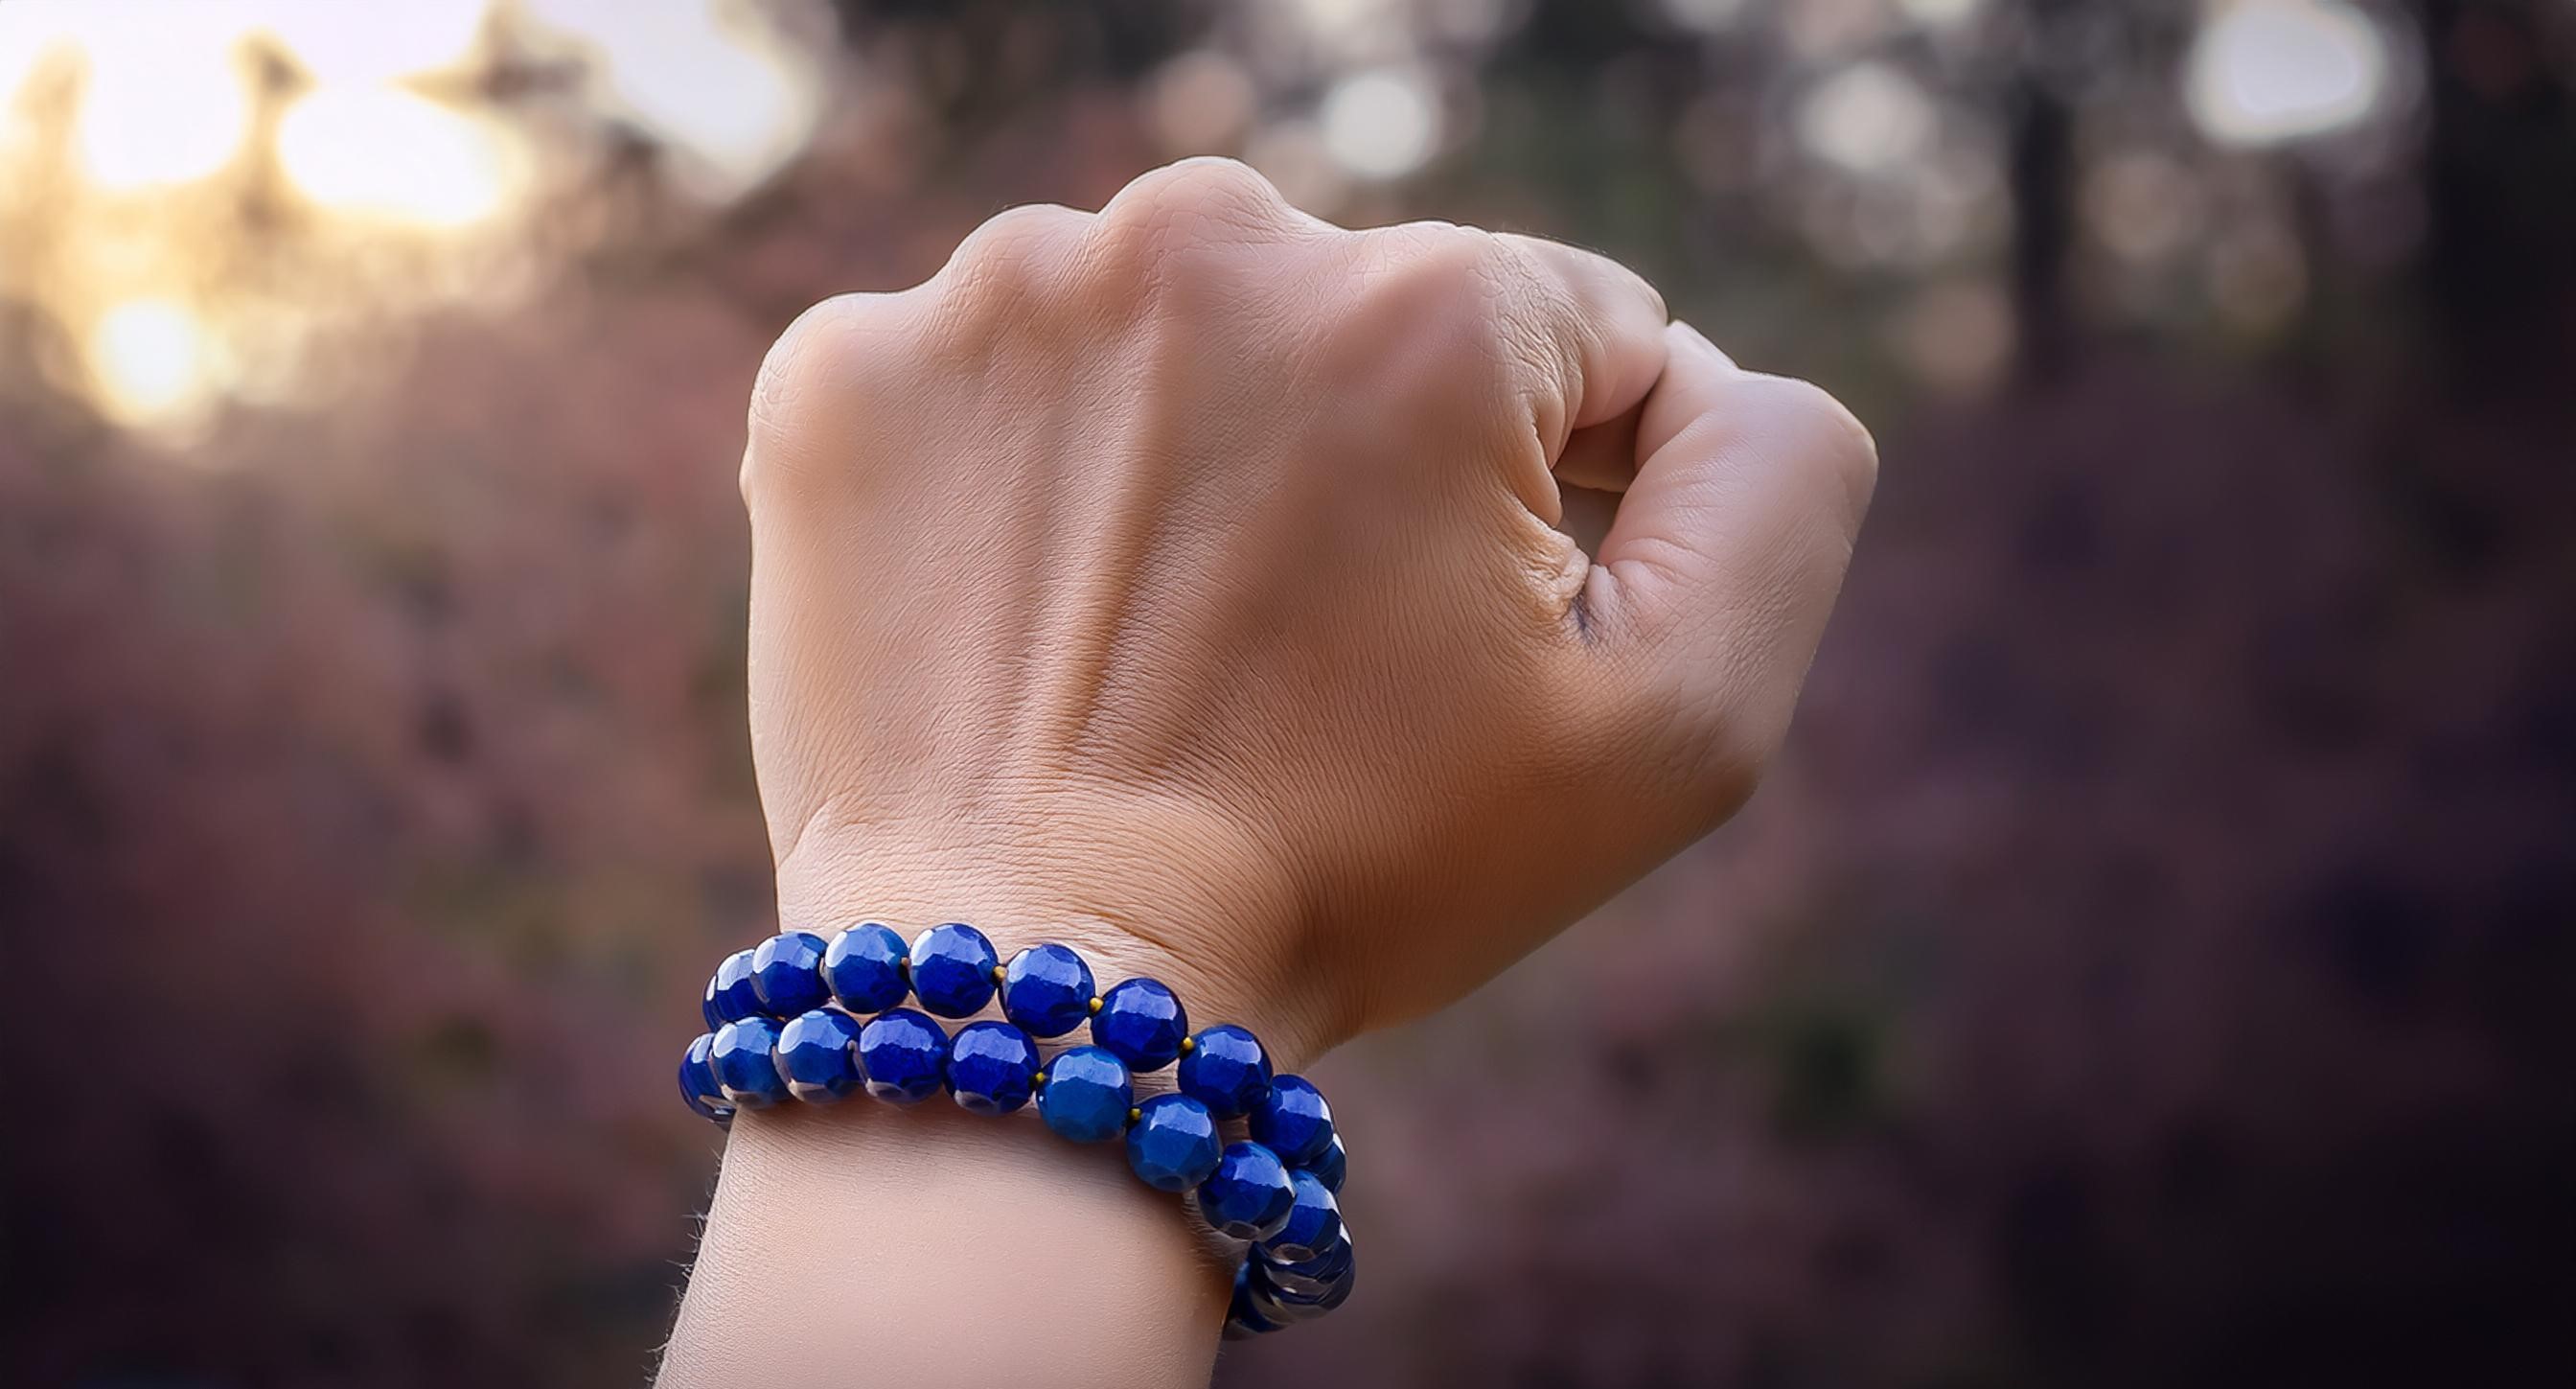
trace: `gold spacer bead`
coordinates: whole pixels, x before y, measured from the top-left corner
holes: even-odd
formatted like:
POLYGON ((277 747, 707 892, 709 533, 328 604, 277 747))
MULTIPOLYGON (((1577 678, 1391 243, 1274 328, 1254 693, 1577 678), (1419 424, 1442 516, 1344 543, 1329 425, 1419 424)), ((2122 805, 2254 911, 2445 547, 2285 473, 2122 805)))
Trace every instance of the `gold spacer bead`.
POLYGON ((999 984, 1005 981, 1007 973, 1005 966, 997 964, 991 971, 991 976, 995 983, 999 984))
POLYGON ((1185 1055, 1195 1051, 1195 1041, 1194 1037, 1185 1036, 1179 1044, 1179 1051, 1185 1055))
POLYGON ((1038 1087, 1042 1087, 1046 1081, 1046 1076, 1043 1071, 1039 1071, 1033 1074, 1032 1083, 1033 1088, 1038 1087))
POLYGON ((1104 1000, 1098 996, 1093 996, 1088 1000, 1087 1011, 1091 1014, 1097 1015, 1104 1008, 1104 1000))
POLYGON ((1131 1108, 1128 1112, 1128 1121, 1131 1125, 1141 1120, 1141 1108, 1131 1108))

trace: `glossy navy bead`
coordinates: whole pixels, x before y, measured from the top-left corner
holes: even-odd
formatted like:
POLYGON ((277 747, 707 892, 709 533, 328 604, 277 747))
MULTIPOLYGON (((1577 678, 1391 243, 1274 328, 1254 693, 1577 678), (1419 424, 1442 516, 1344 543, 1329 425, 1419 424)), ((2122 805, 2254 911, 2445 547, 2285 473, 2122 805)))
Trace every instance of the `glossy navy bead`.
POLYGON ((792 1096, 808 1103, 833 1103, 860 1089, 863 1080, 854 1051, 861 1027, 845 1013, 818 1008, 798 1015, 782 1027, 777 1044, 777 1066, 792 1096))
POLYGON ((1341 1135, 1337 1132, 1322 1154, 1306 1166, 1321 1182, 1327 1190, 1338 1195, 1344 1184, 1347 1175, 1346 1152, 1341 1135))
POLYGON ((911 987, 906 973, 907 947, 900 935, 880 923, 868 922, 850 928, 837 935, 826 949, 822 970, 823 981, 843 1007, 856 1014, 874 1014, 902 1005, 911 987))
POLYGON ((1334 1136, 1329 1106, 1318 1089, 1296 1074, 1275 1076, 1269 1095, 1251 1111, 1250 1132, 1253 1139, 1272 1148, 1290 1166, 1306 1166, 1321 1156, 1334 1136))
POLYGON ((971 1023, 957 1032, 949 1047, 946 1082, 957 1104, 971 1112, 996 1116, 1015 1111, 1030 1100, 1039 1057, 1035 1045, 1026 1032, 1011 1023, 987 1020, 971 1023))
POLYGON ((729 1123, 735 1110, 725 1099, 714 1075, 711 1064, 712 1034, 702 1034, 687 1047, 678 1070, 679 1087, 689 1108, 701 1117, 720 1124, 729 1123))
POLYGON ((1278 1330, 1281 1325, 1263 1312, 1254 1300, 1253 1275, 1248 1261, 1237 1268, 1224 1333, 1229 1339, 1241 1339, 1278 1330))
POLYGON ((759 1001, 751 979, 755 950, 745 948, 726 957, 719 965, 710 980, 702 1005, 711 1032, 719 1029, 726 1023, 754 1016, 759 1013, 759 1001))
POLYGON ((1280 1232, 1294 1209, 1294 1187, 1288 1168, 1270 1148, 1256 1142, 1236 1142, 1225 1147, 1216 1168, 1198 1188, 1199 1209, 1210 1227, 1234 1239, 1265 1240, 1280 1232))
POLYGON ((998 956, 989 940, 972 926, 950 922, 927 930, 914 939, 910 953, 912 990, 923 1008, 932 1013, 951 1018, 970 1016, 982 1008, 993 997, 998 956))
POLYGON ((1279 1288, 1305 1298, 1322 1297, 1338 1284, 1346 1281, 1355 1262, 1355 1249, 1346 1223, 1330 1249, 1312 1259, 1293 1262, 1280 1261, 1256 1245, 1251 1254, 1261 1274, 1279 1288))
POLYGON ((1103 1142, 1117 1138, 1126 1130, 1128 1110, 1134 1105, 1131 1074, 1123 1061, 1101 1047, 1083 1046, 1066 1049, 1045 1066, 1045 1083, 1037 1098, 1041 1120, 1058 1135, 1077 1142, 1103 1142))
POLYGON ((1245 1116, 1266 1096, 1272 1081, 1272 1064, 1255 1035, 1243 1027, 1225 1024, 1204 1029, 1193 1037, 1191 1046, 1180 1058, 1176 1075, 1178 1090, 1202 1101, 1220 1120, 1245 1116))
POLYGON ((1132 978, 1115 985, 1103 997, 1103 1007, 1092 1019, 1091 1031, 1094 1042, 1112 1052, 1137 1072, 1155 1071, 1180 1057, 1180 1044, 1188 1031, 1186 1010, 1171 989, 1150 978, 1132 978))
POLYGON ((949 1038, 938 1022, 912 1009, 892 1009, 878 1015, 861 1029, 858 1053, 868 1092, 879 1099, 896 1104, 914 1104, 936 1093, 943 1084, 949 1038))
POLYGON ((1067 946, 1049 943, 1023 950, 1010 961, 1001 988, 1004 1016, 1037 1038, 1054 1038, 1071 1031, 1088 1017, 1088 1004, 1095 991, 1093 975, 1078 954, 1067 946))
POLYGON ((1202 1103, 1178 1094, 1160 1094, 1143 1101, 1136 1122, 1127 1130, 1127 1154, 1132 1171, 1150 1186, 1173 1193, 1188 1191, 1205 1181, 1217 1168, 1222 1152, 1215 1121, 1202 1103))
POLYGON ((1294 1263, 1314 1259, 1330 1251, 1340 1241, 1342 1222, 1334 1194, 1312 1171, 1297 1168, 1289 1173, 1293 1189, 1292 1207, 1277 1232, 1261 1240, 1260 1251, 1277 1262, 1294 1263))
POLYGON ((756 947, 752 967, 752 987, 764 1013, 774 1018, 791 1019, 821 1006, 830 997, 819 973, 827 944, 821 936, 802 930, 779 933, 756 947))
POLYGON ((779 1024, 767 1018, 757 1016, 729 1022, 713 1034, 709 1063, 725 1099, 739 1108, 764 1108, 788 1099, 789 1091, 775 1064, 774 1053, 779 1024))

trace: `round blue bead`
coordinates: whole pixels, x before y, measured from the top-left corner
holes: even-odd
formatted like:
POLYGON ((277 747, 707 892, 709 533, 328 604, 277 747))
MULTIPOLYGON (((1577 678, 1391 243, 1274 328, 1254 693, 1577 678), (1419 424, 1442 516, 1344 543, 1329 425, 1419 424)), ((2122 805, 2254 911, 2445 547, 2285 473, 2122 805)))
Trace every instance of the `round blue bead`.
POLYGON ((1177 1072, 1178 1090, 1204 1102, 1218 1118, 1237 1118, 1249 1112, 1267 1093, 1272 1081, 1272 1064, 1254 1034, 1238 1025, 1226 1024, 1205 1029, 1194 1036, 1191 1048, 1180 1059, 1177 1072))
POLYGON ((1072 1030, 1088 1016, 1088 1005, 1095 988, 1093 976, 1081 957, 1067 946, 1049 943, 1023 950, 1009 962, 1001 989, 1004 1016, 1037 1038, 1055 1038, 1072 1030))
POLYGON ((916 938, 910 951, 912 988, 922 1007, 932 1013, 952 1018, 969 1016, 982 1008, 993 996, 998 957, 990 941, 978 930, 960 922, 933 927, 916 938))
POLYGON ((792 1096, 809 1103, 832 1103, 858 1090, 863 1082, 854 1051, 861 1028, 847 1014, 818 1008, 799 1015, 782 1026, 777 1045, 777 1064, 792 1096))
POLYGON ((1294 1210, 1294 1186, 1288 1169, 1273 1151, 1257 1142, 1236 1142, 1225 1147, 1216 1170, 1197 1188, 1201 1213, 1210 1226, 1234 1239, 1265 1240, 1279 1233, 1294 1210))
POLYGON ((949 1046, 946 1082, 957 1104, 971 1112, 990 1115, 1008 1114, 1029 1102, 1039 1057, 1034 1043, 1024 1031, 1011 1023, 988 1020, 972 1023, 959 1030, 949 1046))
POLYGON ((689 1044, 678 1070, 678 1083, 685 1101, 692 1112, 713 1122, 724 1124, 731 1120, 734 1109, 725 1099, 712 1070, 711 1057, 713 1038, 712 1034, 702 1034, 689 1044))
POLYGON ((1318 1089, 1298 1075, 1281 1075, 1274 1078, 1269 1095, 1251 1110, 1250 1132, 1253 1139, 1270 1147, 1292 1166, 1305 1166, 1320 1158, 1335 1135, 1329 1106, 1318 1089))
POLYGON ((911 1105, 927 1098, 942 1088, 949 1037, 936 1021, 912 1009, 891 1009, 871 1020, 862 1028, 857 1049, 868 1093, 890 1103, 911 1105))
POLYGON ((1316 1258, 1330 1251, 1341 1237, 1342 1221, 1334 1195, 1311 1170, 1298 1169, 1289 1173, 1294 1193, 1291 1209, 1278 1231, 1260 1242, 1262 1251, 1278 1262, 1293 1263, 1316 1258))
POLYGON ((1104 1142, 1118 1137, 1126 1130, 1127 1112, 1134 1105, 1131 1075, 1125 1064, 1103 1048, 1082 1045, 1060 1053, 1045 1069, 1046 1082, 1037 1099, 1041 1119, 1054 1132, 1075 1142, 1104 1142))
POLYGON ((910 989, 905 967, 908 956, 906 944, 898 934, 881 924, 868 921, 841 932, 827 947, 822 967, 824 981, 843 1007, 856 1014, 874 1014, 901 1005, 910 989))
POLYGON ((1255 1302, 1251 1268, 1248 1260, 1236 1270, 1224 1332, 1229 1339, 1241 1339, 1278 1330, 1281 1325, 1265 1314, 1255 1302))
POLYGON ((746 948, 726 957, 719 965, 710 980, 702 1005, 711 1032, 719 1029, 726 1023, 756 1016, 760 1010, 759 1000, 752 981, 754 950, 746 948))
POLYGON ((1188 1033, 1187 1013, 1177 996, 1161 983, 1149 978, 1131 978, 1112 987, 1103 997, 1103 1007, 1092 1019, 1091 1031, 1094 1042, 1115 1054, 1137 1072, 1150 1072, 1169 1064, 1180 1056, 1180 1043, 1188 1033))
POLYGON ((1279 1289, 1304 1298, 1319 1298, 1349 1277, 1356 1256, 1347 1222, 1340 1233, 1327 1250, 1311 1259, 1293 1262, 1279 1260, 1257 1245, 1251 1251, 1258 1273, 1279 1289))
POLYGON ((751 976, 754 990, 764 1012, 775 1018, 790 1019, 823 1005, 829 994, 819 974, 827 943, 819 935, 801 930, 781 933, 763 942, 755 949, 751 976))
POLYGON ((1178 1193, 1200 1185, 1216 1170, 1222 1155, 1215 1120, 1202 1103, 1178 1094, 1161 1094, 1145 1100, 1135 1123, 1127 1131, 1127 1155, 1131 1167, 1139 1178, 1157 1189, 1178 1193))
POLYGON ((1341 1135, 1337 1131, 1322 1154, 1306 1165, 1306 1169, 1312 1172, 1327 1190, 1337 1195, 1344 1185, 1347 1173, 1346 1152, 1341 1135))
POLYGON ((710 1051, 710 1066, 725 1098, 738 1108, 764 1108, 789 1098, 788 1087, 775 1062, 774 1051, 778 1036, 778 1023, 758 1016, 731 1021, 714 1033, 710 1051))

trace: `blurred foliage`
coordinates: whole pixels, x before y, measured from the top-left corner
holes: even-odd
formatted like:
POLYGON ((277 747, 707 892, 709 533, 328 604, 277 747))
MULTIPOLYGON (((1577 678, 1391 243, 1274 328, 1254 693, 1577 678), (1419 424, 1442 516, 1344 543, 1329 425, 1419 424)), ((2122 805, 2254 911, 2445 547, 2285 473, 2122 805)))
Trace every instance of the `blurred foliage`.
MULTIPOLYGON (((1809 373, 1864 403, 1888 459, 1880 500, 1786 759, 1744 818, 1463 1006, 1324 1063, 1357 1153, 1351 1204, 1371 1229, 1369 1291, 1330 1323, 1227 1355, 1222 1382, 1881 1385, 2569 1382, 2576 1114, 2567 1103, 2576 711, 2569 439, 2576 439, 2576 10, 2495 0, 2076 5, 2069 0, 1489 0, 775 5, 706 100, 655 98, 665 55, 634 10, 556 1, 492 9, 477 56, 424 89, 525 142, 532 183, 469 232, 361 234, 258 139, 186 192, 101 190, 60 158, 0 190, 0 435, 0 915, 19 998, 0 1031, 37 1089, 7 1152, 10 1382, 38 1385, 622 1384, 646 1373, 718 1147, 672 1100, 667 1077, 708 961, 771 928, 767 857, 742 729, 740 408, 766 340, 816 296, 919 278, 984 214, 1032 198, 1095 205, 1140 168, 1186 152, 1238 153, 1346 223, 1435 215, 1569 236, 1631 260, 1747 362, 1809 373), (792 160, 715 117, 758 97, 796 120, 792 160), (122 338, 84 316, 141 301, 122 338)), ((76 70, 37 65, 26 129, 86 139, 76 70)), ((318 47, 276 39, 250 110, 291 110, 318 47)))

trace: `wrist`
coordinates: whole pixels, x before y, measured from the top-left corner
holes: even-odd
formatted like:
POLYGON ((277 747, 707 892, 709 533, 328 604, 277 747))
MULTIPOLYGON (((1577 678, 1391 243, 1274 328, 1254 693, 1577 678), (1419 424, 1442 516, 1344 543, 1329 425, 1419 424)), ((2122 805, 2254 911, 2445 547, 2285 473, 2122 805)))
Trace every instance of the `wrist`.
POLYGON ((935 839, 882 826, 851 830, 814 826, 780 854, 778 884, 781 925, 824 933, 861 920, 881 920, 907 937, 946 920, 967 922, 991 938, 1005 962, 1020 949, 1052 940, 1083 955, 1101 991, 1131 976, 1158 978, 1181 998, 1193 1030, 1226 1021, 1253 1029, 1283 1072, 1305 1066, 1348 1034, 1349 1022, 1328 981, 1299 967, 1292 944, 1303 913, 1279 873, 1259 855, 1203 825, 1166 825, 1150 850, 1134 834, 1111 835, 1091 830, 1091 816, 1048 814, 1046 828, 978 826, 949 820, 935 839))

